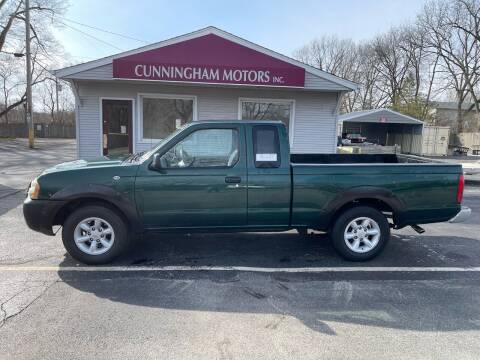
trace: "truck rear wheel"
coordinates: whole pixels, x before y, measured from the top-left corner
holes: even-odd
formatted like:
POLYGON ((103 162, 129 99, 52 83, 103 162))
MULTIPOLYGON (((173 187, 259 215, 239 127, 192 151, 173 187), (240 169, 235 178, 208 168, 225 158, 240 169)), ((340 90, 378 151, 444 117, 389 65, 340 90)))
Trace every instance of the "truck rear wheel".
POLYGON ((350 261, 364 261, 372 259, 382 251, 389 239, 390 235, 390 227, 387 218, 379 211, 371 207, 365 206, 359 206, 347 210, 341 214, 335 222, 331 234, 331 238, 334 247, 341 256, 350 261))
POLYGON ((114 211, 106 207, 94 205, 79 208, 70 215, 63 225, 62 234, 63 244, 70 255, 77 260, 86 264, 104 264, 110 262, 123 252, 128 244, 128 234, 126 225, 120 216, 114 211))

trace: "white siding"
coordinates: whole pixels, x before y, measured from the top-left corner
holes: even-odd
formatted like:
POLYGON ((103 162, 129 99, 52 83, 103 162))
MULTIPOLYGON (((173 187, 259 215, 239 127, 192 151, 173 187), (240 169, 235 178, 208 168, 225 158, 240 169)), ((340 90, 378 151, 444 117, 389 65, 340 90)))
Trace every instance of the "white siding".
POLYGON ((79 133, 77 136, 77 145, 79 149, 79 158, 84 159, 92 159, 101 156, 101 135, 102 131, 100 124, 99 98, 95 96, 81 96, 80 99, 81 104, 78 109, 79 123, 78 130, 79 128, 79 133))
POLYGON ((200 92, 197 98, 198 114, 198 120, 213 120, 238 119, 238 95, 237 91, 218 89, 211 88, 200 92))
POLYGON ((324 93, 322 94, 316 93, 298 97, 296 103, 294 127, 293 136, 292 153, 330 153, 335 152, 337 139, 336 134, 336 117, 335 112, 337 101, 337 97, 335 93, 324 93))
POLYGON ((306 71, 305 74, 305 89, 310 89, 314 90, 316 89, 328 91, 351 91, 348 88, 325 79, 315 75, 306 71))
POLYGON ((101 66, 88 70, 74 74, 75 75, 64 77, 67 79, 72 79, 105 80, 113 80, 113 65, 111 64, 101 66))
POLYGON ((188 86, 175 86, 162 84, 155 82, 148 83, 126 82, 107 82, 79 81, 78 85, 82 103, 79 109, 79 142, 81 158, 93 158, 101 155, 101 143, 100 110, 99 101, 100 97, 125 98, 134 99, 133 119, 134 127, 134 151, 144 151, 156 144, 151 142, 142 143, 138 136, 138 113, 137 102, 139 93, 193 95, 197 97, 197 120, 229 120, 238 118, 239 98, 289 99, 295 101, 292 152, 297 153, 331 153, 335 151, 336 137, 336 119, 335 112, 337 101, 337 92, 318 92, 300 90, 274 89, 261 88, 253 89, 188 86))

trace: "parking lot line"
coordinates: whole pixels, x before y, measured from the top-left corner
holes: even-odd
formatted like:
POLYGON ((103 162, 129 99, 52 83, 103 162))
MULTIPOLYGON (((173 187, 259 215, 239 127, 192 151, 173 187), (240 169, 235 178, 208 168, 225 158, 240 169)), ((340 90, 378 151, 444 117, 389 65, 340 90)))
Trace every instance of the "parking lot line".
POLYGON ((48 266, 0 266, 0 272, 99 272, 128 272, 183 271, 240 271, 249 272, 272 273, 278 272, 291 273, 301 273, 356 272, 480 272, 480 267, 300 267, 296 268, 272 267, 225 266, 80 266, 76 267, 48 266))

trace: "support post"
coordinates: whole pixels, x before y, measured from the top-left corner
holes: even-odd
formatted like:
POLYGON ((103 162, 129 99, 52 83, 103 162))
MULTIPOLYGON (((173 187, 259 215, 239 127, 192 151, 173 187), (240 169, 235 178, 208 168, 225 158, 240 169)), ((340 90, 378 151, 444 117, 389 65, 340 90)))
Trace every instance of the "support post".
POLYGON ((31 57, 30 42, 31 42, 30 29, 30 13, 29 0, 25 0, 25 13, 26 35, 26 77, 27 81, 26 94, 26 101, 27 105, 26 110, 26 115, 28 127, 29 144, 29 148, 34 148, 34 131, 33 112, 32 89, 31 57))

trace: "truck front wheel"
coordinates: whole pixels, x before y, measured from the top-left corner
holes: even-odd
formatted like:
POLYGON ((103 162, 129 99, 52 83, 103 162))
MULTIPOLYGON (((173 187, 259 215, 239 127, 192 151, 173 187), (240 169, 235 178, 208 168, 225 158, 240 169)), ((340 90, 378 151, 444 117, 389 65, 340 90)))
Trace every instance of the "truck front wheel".
POLYGON ((372 259, 380 253, 388 241, 390 236, 390 227, 387 218, 379 211, 371 207, 365 206, 359 206, 347 210, 340 215, 336 220, 333 226, 331 234, 331 238, 334 247, 341 256, 350 261, 364 261, 372 259))
POLYGON ((70 255, 77 260, 86 264, 104 264, 110 262, 119 255, 128 245, 128 233, 126 225, 120 216, 114 211, 106 207, 95 205, 81 207, 73 212, 67 219, 63 225, 62 234, 63 244, 70 255))

